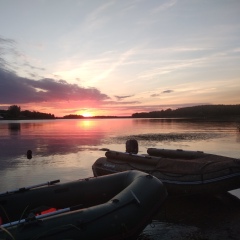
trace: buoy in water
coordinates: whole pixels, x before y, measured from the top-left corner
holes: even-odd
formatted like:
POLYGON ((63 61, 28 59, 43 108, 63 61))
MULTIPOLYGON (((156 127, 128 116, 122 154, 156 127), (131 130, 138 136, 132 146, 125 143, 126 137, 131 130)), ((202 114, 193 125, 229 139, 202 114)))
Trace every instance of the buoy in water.
POLYGON ((27 152, 27 157, 28 159, 32 159, 32 152, 33 151, 29 150, 27 152))
POLYGON ((126 141, 126 152, 129 153, 137 154, 138 152, 138 144, 137 140, 133 139, 130 139, 126 141))

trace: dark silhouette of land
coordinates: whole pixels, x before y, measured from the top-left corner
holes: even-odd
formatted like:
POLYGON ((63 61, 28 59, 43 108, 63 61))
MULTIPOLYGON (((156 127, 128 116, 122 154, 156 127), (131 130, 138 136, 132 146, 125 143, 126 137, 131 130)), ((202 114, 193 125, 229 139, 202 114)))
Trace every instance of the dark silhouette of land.
POLYGON ((47 113, 43 113, 35 111, 31 111, 27 110, 21 111, 21 107, 16 105, 12 105, 7 109, 9 110, 0 110, 0 119, 11 120, 15 120, 32 119, 55 119, 55 117, 53 114, 47 113))
POLYGON ((136 113, 132 114, 133 119, 134 118, 204 118, 236 118, 240 119, 240 104, 236 105, 204 105, 189 107, 181 108, 174 110, 170 109, 158 111, 146 112, 136 113))
POLYGON ((22 112, 20 106, 14 105, 10 106, 7 110, 0 110, 0 119, 50 119, 94 119, 117 118, 194 118, 207 119, 211 118, 224 119, 230 119, 240 121, 240 104, 236 105, 203 105, 190 107, 180 108, 173 110, 169 108, 169 109, 157 111, 147 112, 134 113, 130 116, 101 116, 85 117, 81 115, 69 114, 71 115, 66 115, 62 117, 56 117, 52 114, 26 110, 22 112))
MULTIPOLYGON (((65 119, 80 119, 85 118, 83 119, 93 118, 97 118, 101 119, 108 118, 122 118, 122 117, 112 116, 99 116, 85 117, 81 115, 77 115, 71 114, 70 115, 66 115, 62 117, 65 119)), ((129 116, 127 117, 128 119, 129 117, 129 116)), ((123 118, 127 118, 125 117, 123 117, 123 118)))

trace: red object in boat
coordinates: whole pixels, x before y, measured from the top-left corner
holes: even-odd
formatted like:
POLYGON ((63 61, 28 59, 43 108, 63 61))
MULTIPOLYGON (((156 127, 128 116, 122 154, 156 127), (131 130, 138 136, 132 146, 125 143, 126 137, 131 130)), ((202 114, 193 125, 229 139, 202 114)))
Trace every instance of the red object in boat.
POLYGON ((50 208, 46 210, 41 212, 40 214, 36 214, 37 216, 40 215, 49 213, 54 212, 58 209, 55 208, 50 208))

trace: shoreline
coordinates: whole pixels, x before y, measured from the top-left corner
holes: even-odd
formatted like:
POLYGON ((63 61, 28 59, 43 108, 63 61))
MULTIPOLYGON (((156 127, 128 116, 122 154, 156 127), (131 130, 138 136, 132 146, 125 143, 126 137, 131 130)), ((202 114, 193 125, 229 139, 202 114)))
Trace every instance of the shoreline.
MULTIPOLYGON (((153 219, 164 224, 169 224, 173 226, 167 237, 165 234, 166 239, 173 239, 173 235, 178 231, 182 231, 182 235, 180 239, 185 240, 231 240, 239 240, 240 232, 240 199, 226 191, 226 193, 217 195, 200 195, 181 197, 175 197, 167 198, 160 212, 153 219)), ((162 229, 163 233, 164 229, 162 229)))

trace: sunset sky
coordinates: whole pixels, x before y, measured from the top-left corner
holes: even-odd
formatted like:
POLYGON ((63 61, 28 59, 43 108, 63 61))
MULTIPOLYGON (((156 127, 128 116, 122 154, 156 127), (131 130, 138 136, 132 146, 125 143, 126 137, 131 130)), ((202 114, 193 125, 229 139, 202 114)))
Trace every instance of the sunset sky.
POLYGON ((137 112, 159 111, 168 108, 176 109, 182 107, 207 104, 240 104, 240 0, 47 0, 0 0, 0 109, 6 109, 12 104, 21 106, 21 110, 27 110, 51 113, 59 117, 70 114, 127 116, 137 112))

